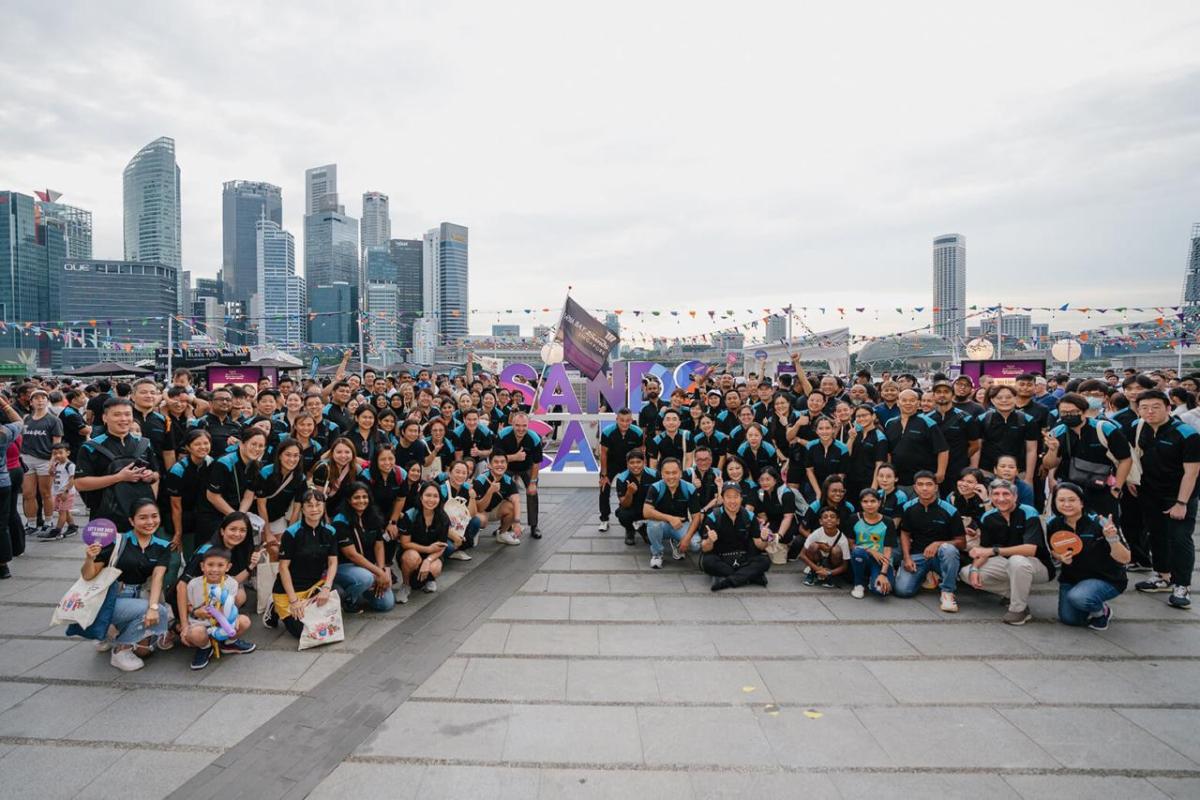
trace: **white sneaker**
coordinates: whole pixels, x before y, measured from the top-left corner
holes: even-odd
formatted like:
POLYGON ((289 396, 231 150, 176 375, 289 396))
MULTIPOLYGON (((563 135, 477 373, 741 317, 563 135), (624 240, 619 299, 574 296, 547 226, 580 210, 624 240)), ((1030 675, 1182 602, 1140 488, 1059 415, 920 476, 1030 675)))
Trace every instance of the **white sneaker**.
POLYGON ((509 531, 504 532, 499 534, 497 538, 500 543, 507 545, 518 545, 522 542, 509 531))
POLYGON ((865 596, 865 587, 861 585, 855 585, 851 592, 852 597, 856 599, 863 599, 865 596))
POLYGON ((395 591, 395 599, 397 603, 406 604, 409 600, 411 589, 406 583, 402 583, 395 591))
POLYGON ((677 561, 682 560, 686 557, 680 549, 679 544, 672 540, 670 543, 672 559, 677 561))
POLYGON ((455 550, 450 554, 449 559, 463 561, 469 561, 473 559, 468 553, 462 550, 455 550))
POLYGON ((650 559, 650 567, 653 569, 662 569, 663 565, 663 559, 661 555, 652 555, 650 559))
POLYGON ((599 522, 598 529, 601 532, 605 532, 609 530, 609 520, 602 520, 599 522))
POLYGON ((112 639, 104 639, 96 641, 95 646, 96 651, 101 653, 110 651, 112 648, 114 643, 112 639))
POLYGON ((423 593, 433 593, 437 591, 437 583, 435 579, 430 579, 424 584, 423 589, 423 593))
POLYGON ((145 662, 128 648, 119 650, 114 650, 111 655, 110 660, 110 664, 121 671, 130 672, 142 669, 145 662))
POLYGON ((947 592, 942 592, 941 595, 940 610, 947 613, 954 613, 958 612, 959 608, 954 594, 947 592))

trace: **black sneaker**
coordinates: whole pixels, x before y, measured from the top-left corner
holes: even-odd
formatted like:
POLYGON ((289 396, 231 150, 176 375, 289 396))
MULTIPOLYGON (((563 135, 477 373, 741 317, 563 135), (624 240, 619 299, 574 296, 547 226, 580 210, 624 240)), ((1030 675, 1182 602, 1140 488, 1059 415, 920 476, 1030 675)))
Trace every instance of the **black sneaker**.
POLYGON ((764 587, 768 586, 768 579, 766 574, 761 574, 763 575, 756 576, 750 580, 750 583, 764 587))
POLYGON ((1104 604, 1103 610, 1101 615, 1089 619, 1088 623, 1088 627, 1093 630, 1102 631, 1107 630, 1114 614, 1108 604, 1104 604))
POLYGON ((213 649, 210 645, 195 650, 191 664, 191 670, 201 670, 207 667, 211 660, 213 653, 213 649))
POLYGON ((256 649, 256 645, 251 642, 239 639, 224 642, 221 646, 222 652, 229 655, 236 654, 247 654, 252 652, 256 649))
POLYGON ((1188 587, 1180 586, 1174 586, 1172 592, 1167 602, 1171 606, 1176 608, 1185 609, 1190 607, 1190 593, 1188 587))
POLYGON ((38 531, 35 538, 40 542, 53 541, 62 538, 61 530, 57 528, 43 528, 38 531))
POLYGON ((625 533, 624 542, 626 546, 632 546, 636 544, 635 537, 635 532, 631 529, 626 529, 625 533))
POLYGON ((1128 573, 1148 573, 1154 570, 1152 566, 1135 562, 1130 562, 1125 568, 1128 573))
POLYGON ((262 616, 262 622, 264 626, 270 629, 276 629, 279 624, 279 618, 273 602, 271 602, 263 613, 262 616))
POLYGON ((537 527, 530 527, 530 536, 534 539, 542 539, 542 534, 538 531, 537 527))
POLYGON ((12 576, 10 569, 6 563, 4 564, 0 564, 0 580, 6 579, 10 579, 12 576))
POLYGON ((806 586, 812 586, 816 585, 818 578, 815 572, 808 572, 805 576, 802 583, 806 586))
POLYGON ((78 534, 79 530, 78 526, 74 524, 69 524, 63 531, 62 535, 64 538, 72 536, 78 534))
POLYGON ((822 588, 831 589, 837 589, 837 584, 835 580, 832 576, 828 576, 818 585, 822 588))
POLYGON ((710 589, 713 592, 720 591, 731 587, 732 585, 728 578, 720 577, 714 577, 710 589))
POLYGON ((1172 592, 1172 587, 1169 581, 1157 576, 1156 577, 1136 583, 1135 588, 1138 592, 1151 593, 1172 592))

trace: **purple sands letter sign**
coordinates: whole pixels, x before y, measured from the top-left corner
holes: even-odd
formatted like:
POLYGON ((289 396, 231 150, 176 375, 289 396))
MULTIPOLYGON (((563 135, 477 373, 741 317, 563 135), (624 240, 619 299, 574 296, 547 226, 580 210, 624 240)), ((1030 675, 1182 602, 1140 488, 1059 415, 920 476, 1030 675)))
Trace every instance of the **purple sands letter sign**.
POLYGON ((568 296, 565 303, 558 331, 558 338, 563 344, 564 360, 576 368, 590 380, 607 368, 609 354, 619 341, 619 337, 568 296))

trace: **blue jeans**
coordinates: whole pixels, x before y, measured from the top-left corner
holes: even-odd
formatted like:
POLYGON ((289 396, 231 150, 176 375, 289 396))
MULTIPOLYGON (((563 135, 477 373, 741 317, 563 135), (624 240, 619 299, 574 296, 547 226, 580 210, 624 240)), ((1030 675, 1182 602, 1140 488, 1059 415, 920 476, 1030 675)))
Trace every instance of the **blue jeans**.
POLYGON ((895 582, 890 563, 884 568, 868 549, 856 547, 852 550, 851 559, 851 567, 855 586, 865 586, 871 593, 880 594, 875 587, 876 581, 881 573, 885 574, 889 582, 894 586, 895 582))
POLYGON ((141 587, 135 586, 122 586, 118 591, 111 623, 117 630, 116 644, 134 644, 150 636, 159 636, 165 633, 168 627, 168 606, 160 601, 158 608, 159 614, 158 624, 149 629, 143 623, 143 618, 149 608, 149 601, 139 596, 141 587))
POLYGON ((1090 618, 1101 614, 1106 602, 1120 595, 1120 591, 1106 581, 1098 579, 1085 579, 1076 584, 1060 583, 1058 617, 1062 623, 1074 626, 1085 626, 1090 618))
POLYGON ((478 516, 473 516, 468 523, 464 532, 464 541, 462 549, 465 551, 474 547, 478 533, 481 527, 478 516))
MULTIPOLYGON (((660 556, 664 553, 664 539, 669 538, 677 543, 681 542, 690 524, 686 520, 679 528, 672 528, 668 523, 660 521, 651 521, 647 523, 647 536, 649 540, 651 555, 660 556)), ((694 536, 690 544, 689 549, 694 552, 698 552, 700 540, 698 536, 694 536)))
POLYGON ((933 571, 941 577, 941 592, 955 593, 960 561, 958 548, 951 542, 943 542, 938 548, 935 558, 927 560, 922 553, 911 554, 911 558, 916 566, 916 572, 909 572, 902 567, 896 573, 894 592, 898 597, 911 597, 917 594, 928 572, 933 571))
POLYGON ((374 611, 386 612, 392 609, 395 603, 394 595, 390 590, 377 597, 371 590, 375 583, 375 576, 367 569, 356 564, 339 564, 334 580, 334 587, 345 596, 347 608, 361 604, 374 611))

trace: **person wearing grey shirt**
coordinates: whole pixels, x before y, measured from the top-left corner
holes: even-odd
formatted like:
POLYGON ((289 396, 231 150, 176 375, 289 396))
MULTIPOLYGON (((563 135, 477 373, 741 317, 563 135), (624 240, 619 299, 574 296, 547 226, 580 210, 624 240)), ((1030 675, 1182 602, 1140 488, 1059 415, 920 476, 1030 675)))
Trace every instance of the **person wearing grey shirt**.
POLYGON ((61 420, 49 411, 49 398, 45 390, 37 389, 31 395, 32 412, 24 418, 24 426, 21 449, 26 471, 22 489, 26 522, 25 529, 26 536, 47 532, 51 526, 33 525, 39 518, 39 496, 41 500, 40 506, 49 517, 53 506, 51 496, 50 459, 52 445, 62 439, 63 429, 61 420))

